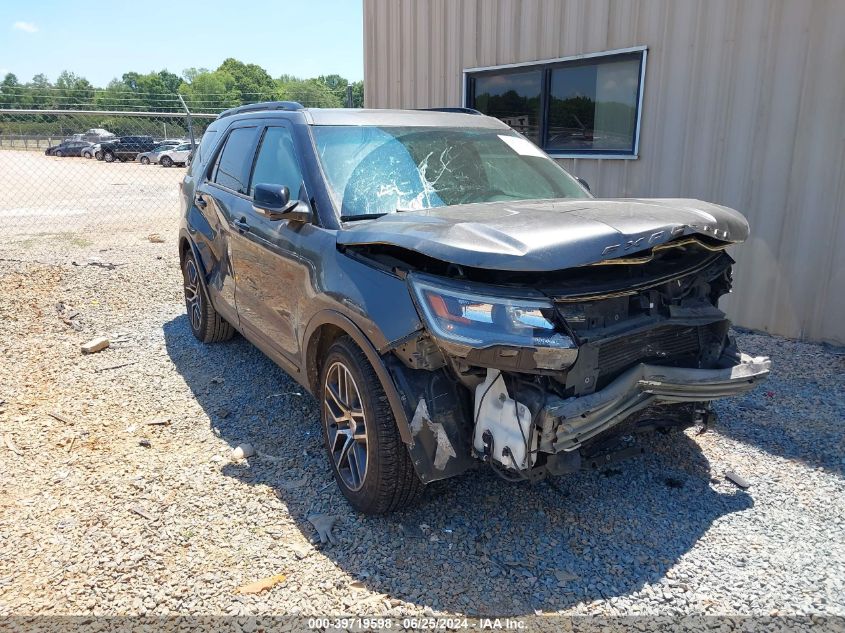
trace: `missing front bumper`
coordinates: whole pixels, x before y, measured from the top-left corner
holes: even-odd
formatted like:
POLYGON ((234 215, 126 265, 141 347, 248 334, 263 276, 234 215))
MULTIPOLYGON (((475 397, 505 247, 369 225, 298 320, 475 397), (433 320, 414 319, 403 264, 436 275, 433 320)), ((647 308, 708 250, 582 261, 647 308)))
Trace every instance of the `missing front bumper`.
POLYGON ((725 367, 714 369, 680 368, 645 364, 640 364, 628 370, 602 390, 586 396, 565 399, 557 397, 549 399, 543 411, 544 427, 549 429, 549 422, 556 428, 551 441, 550 452, 572 451, 580 447, 583 443, 654 403, 703 402, 738 395, 748 391, 769 375, 771 363, 767 357, 752 357, 742 354, 738 356, 723 357, 725 367))

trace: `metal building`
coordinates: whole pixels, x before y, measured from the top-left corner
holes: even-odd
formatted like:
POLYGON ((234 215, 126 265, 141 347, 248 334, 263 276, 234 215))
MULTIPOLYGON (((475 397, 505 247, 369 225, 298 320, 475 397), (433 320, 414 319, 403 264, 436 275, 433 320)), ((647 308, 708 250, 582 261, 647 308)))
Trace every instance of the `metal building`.
POLYGON ((752 227, 752 239, 731 252, 739 262, 735 277, 735 292, 724 304, 735 323, 792 337, 845 343, 845 3, 841 0, 364 0, 365 100, 367 107, 471 106, 500 117, 538 143, 602 197, 693 197, 724 204, 744 212, 752 227))

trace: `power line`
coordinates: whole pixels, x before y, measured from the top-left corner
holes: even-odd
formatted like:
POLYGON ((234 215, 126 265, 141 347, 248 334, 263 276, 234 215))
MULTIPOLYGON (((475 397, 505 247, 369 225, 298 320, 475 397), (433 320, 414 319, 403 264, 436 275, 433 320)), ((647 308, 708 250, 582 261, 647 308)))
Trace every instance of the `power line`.
MULTIPOLYGON (((174 99, 178 99, 178 93, 152 93, 140 91, 136 92, 131 90, 113 90, 106 88, 65 88, 30 86, 20 86, 4 87, 0 86, 0 93, 5 94, 9 93, 29 91, 34 92, 43 91, 80 92, 106 94, 112 94, 129 98, 147 98, 153 96, 160 96, 174 99)), ((204 96, 229 96, 236 94, 243 96, 258 96, 275 97, 278 93, 268 92, 241 92, 234 89, 228 93, 197 93, 204 96)), ((345 88, 333 88, 323 83, 325 89, 333 93, 345 94, 345 88)), ((63 98, 60 94, 54 98, 63 98)), ((292 83, 307 83, 304 81, 292 83)), ((189 96, 183 94, 183 98, 189 96)))

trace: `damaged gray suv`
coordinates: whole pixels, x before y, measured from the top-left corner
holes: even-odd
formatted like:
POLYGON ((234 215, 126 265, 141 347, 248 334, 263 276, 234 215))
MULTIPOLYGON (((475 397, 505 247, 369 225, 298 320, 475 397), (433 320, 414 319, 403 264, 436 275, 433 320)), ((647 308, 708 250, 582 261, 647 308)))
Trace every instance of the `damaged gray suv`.
POLYGON ((770 360, 739 352, 718 299, 731 290, 731 258, 724 249, 747 238, 749 226, 740 213, 721 206, 689 199, 598 199, 538 148, 499 120, 466 111, 320 110, 285 101, 242 106, 221 114, 206 130, 181 189, 184 211, 178 238, 186 302, 192 333, 203 342, 223 341, 238 331, 317 397, 329 461, 340 489, 355 509, 369 514, 392 511, 409 505, 427 484, 481 465, 512 481, 537 480, 603 464, 633 452, 628 439, 641 431, 674 429, 711 421, 711 401, 747 392, 769 374, 770 360))

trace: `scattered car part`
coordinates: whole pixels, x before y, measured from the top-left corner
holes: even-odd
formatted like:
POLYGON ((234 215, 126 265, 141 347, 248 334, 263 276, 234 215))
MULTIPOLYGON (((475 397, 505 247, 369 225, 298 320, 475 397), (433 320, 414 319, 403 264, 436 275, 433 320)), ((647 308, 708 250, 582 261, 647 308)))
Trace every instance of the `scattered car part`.
POLYGON ((743 490, 747 489, 752 485, 747 480, 735 472, 733 471, 726 471, 725 476, 727 479, 736 485, 743 490))

